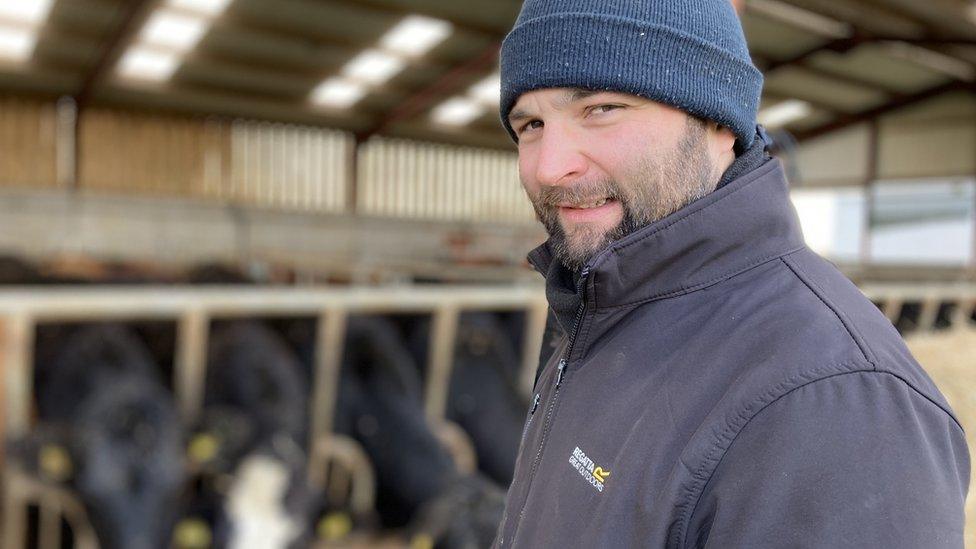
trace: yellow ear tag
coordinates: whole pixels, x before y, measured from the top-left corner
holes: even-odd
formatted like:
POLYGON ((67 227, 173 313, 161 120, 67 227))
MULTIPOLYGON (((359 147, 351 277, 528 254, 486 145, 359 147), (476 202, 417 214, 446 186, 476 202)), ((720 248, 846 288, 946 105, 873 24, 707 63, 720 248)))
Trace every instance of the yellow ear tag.
POLYGON ((69 479, 73 472, 73 466, 71 458, 66 449, 58 445, 52 444, 46 444, 39 450, 38 461, 39 469, 44 477, 55 482, 63 482, 69 479))
POLYGON ((348 514, 343 512, 334 512, 328 514, 318 522, 316 530, 319 538, 326 540, 333 541, 341 539, 348 535, 352 531, 353 525, 352 520, 348 514))
POLYGON ((211 546, 212 540, 211 530, 208 524, 204 521, 200 519, 189 518, 182 520, 176 525, 173 538, 176 549, 207 549, 211 546))
POLYGON ((195 463, 205 463, 210 461, 215 458, 218 453, 220 445, 218 439, 214 436, 208 433, 201 433, 192 438, 188 447, 188 456, 191 461, 195 463))
POLYGON ((434 549, 434 539, 430 535, 425 533, 421 533, 414 536, 411 540, 410 545, 410 549, 434 549))

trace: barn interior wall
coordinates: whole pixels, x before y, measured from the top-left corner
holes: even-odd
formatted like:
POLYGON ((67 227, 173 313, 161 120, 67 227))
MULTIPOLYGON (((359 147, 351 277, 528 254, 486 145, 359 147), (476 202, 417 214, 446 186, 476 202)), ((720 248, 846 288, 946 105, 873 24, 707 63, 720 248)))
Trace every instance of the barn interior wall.
POLYGON ((177 265, 219 261, 239 263, 265 262, 307 271, 356 275, 358 270, 384 269, 423 274, 425 270, 467 265, 502 269, 510 280, 514 270, 534 279, 534 274, 523 268, 525 251, 545 238, 540 228, 530 225, 507 226, 492 224, 420 221, 378 217, 340 215, 324 216, 307 213, 208 203, 189 199, 117 195, 102 193, 1 189, 0 194, 0 251, 38 259, 68 256, 86 256, 177 265))
MULTIPOLYGON (((879 118, 878 179, 913 179, 970 176, 976 173, 976 101, 965 94, 950 94, 879 118)), ((801 184, 805 186, 831 187, 864 184, 868 175, 869 149, 869 130, 867 124, 862 124, 801 144, 795 156, 801 184)))

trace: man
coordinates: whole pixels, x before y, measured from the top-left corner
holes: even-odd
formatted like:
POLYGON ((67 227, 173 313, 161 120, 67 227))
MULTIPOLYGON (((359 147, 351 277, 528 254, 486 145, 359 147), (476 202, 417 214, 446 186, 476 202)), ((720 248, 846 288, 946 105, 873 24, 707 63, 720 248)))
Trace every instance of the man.
POLYGON ((804 245, 781 166, 763 151, 768 141, 754 122, 763 79, 752 65, 738 19, 728 0, 527 0, 502 49, 502 118, 518 145, 521 181, 551 239, 529 257, 546 279, 551 311, 564 335, 550 360, 541 366, 495 547, 885 547, 961 547, 969 464, 964 433, 939 391, 914 361, 890 323, 849 281, 804 245))

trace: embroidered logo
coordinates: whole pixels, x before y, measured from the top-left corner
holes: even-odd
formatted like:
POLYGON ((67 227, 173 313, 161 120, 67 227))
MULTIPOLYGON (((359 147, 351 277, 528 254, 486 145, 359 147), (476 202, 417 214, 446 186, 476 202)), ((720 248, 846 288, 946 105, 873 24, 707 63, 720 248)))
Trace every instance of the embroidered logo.
POLYGON ((606 480, 610 475, 610 471, 596 465, 579 447, 576 446, 569 459, 570 465, 599 492, 602 492, 605 486, 606 480))

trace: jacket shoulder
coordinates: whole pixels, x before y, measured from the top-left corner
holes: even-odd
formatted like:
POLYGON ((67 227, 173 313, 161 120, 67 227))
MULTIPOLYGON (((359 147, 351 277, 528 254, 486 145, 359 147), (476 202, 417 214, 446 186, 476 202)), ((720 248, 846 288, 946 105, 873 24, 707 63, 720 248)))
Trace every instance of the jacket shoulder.
MULTIPOLYGON (((736 345, 737 375, 724 394, 696 431, 682 453, 681 460, 688 475, 683 485, 684 498, 680 505, 679 520, 689 520, 708 481, 737 437, 755 417, 795 391, 807 386, 820 387, 860 378, 885 379, 884 387, 898 387, 923 409, 962 435, 961 427, 940 392, 911 355, 900 336, 884 315, 845 277, 830 264, 808 249, 802 249, 753 272, 728 281, 727 287, 716 292, 720 299, 741 299, 728 297, 748 291, 747 303, 757 311, 749 324, 752 335, 745 332, 736 345)), ((847 413, 856 413, 867 399, 859 398, 845 402, 847 413)), ((679 527, 672 532, 684 532, 679 527)))
POLYGON ((698 495, 687 529, 691 538, 707 537, 709 544, 740 547, 769 543, 776 546, 961 547, 964 503, 968 486, 969 458, 964 433, 949 414, 902 380, 887 372, 872 370, 836 375, 801 385, 762 408, 738 431, 698 495))

